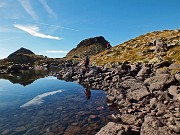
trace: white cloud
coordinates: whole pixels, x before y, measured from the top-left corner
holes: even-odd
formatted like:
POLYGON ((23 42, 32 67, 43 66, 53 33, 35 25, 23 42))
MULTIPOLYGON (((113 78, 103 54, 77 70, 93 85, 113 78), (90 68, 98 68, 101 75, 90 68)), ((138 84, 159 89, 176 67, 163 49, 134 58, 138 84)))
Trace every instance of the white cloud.
POLYGON ((54 12, 49 6, 46 1, 47 0, 39 0, 41 4, 42 4, 44 8, 49 14, 55 18, 57 18, 57 16, 54 12))
POLYGON ((33 9, 29 1, 27 0, 19 0, 20 3, 24 9, 34 20, 38 20, 38 16, 37 15, 33 9))
POLYGON ((47 53, 65 53, 65 54, 69 52, 67 51, 63 51, 53 50, 49 51, 51 50, 44 51, 47 53))
POLYGON ((44 101, 43 99, 48 96, 50 95, 54 95, 54 94, 62 92, 62 90, 56 90, 58 91, 47 92, 42 94, 35 97, 31 100, 24 104, 20 106, 20 108, 29 107, 29 106, 38 105, 42 104, 44 101))
POLYGON ((38 27, 35 25, 26 25, 14 24, 14 28, 15 27, 28 33, 33 36, 42 38, 53 39, 58 40, 62 40, 63 38, 53 36, 49 35, 45 35, 45 34, 38 32, 40 31, 39 27, 38 27))

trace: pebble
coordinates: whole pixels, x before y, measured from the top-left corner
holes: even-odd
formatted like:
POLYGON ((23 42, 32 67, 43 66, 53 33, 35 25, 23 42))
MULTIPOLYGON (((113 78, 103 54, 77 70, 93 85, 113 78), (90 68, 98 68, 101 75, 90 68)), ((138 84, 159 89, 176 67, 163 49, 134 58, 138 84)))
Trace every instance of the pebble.
POLYGON ((180 127, 173 125, 169 125, 169 128, 175 132, 179 134, 180 132, 180 127))
POLYGON ((98 107, 97 106, 96 110, 100 111, 104 109, 104 107, 102 106, 98 107))
POLYGON ((4 135, 7 135, 8 134, 10 130, 7 129, 5 130, 0 134, 4 135))

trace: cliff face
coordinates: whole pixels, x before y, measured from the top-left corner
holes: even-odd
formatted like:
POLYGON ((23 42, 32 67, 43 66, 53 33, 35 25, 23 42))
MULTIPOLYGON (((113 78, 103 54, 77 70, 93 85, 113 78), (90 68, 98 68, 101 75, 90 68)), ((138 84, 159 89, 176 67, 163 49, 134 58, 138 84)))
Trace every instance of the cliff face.
POLYGON ((66 56, 67 59, 77 58, 81 58, 85 56, 86 54, 90 56, 94 55, 105 50, 106 49, 106 45, 108 42, 109 41, 105 40, 105 38, 101 36, 98 37, 90 38, 83 40, 78 44, 76 48, 72 49, 66 56))
POLYGON ((35 59, 34 60, 35 54, 31 51, 29 50, 24 48, 20 48, 20 49, 11 54, 7 57, 8 61, 18 64, 21 64, 34 63, 35 59))

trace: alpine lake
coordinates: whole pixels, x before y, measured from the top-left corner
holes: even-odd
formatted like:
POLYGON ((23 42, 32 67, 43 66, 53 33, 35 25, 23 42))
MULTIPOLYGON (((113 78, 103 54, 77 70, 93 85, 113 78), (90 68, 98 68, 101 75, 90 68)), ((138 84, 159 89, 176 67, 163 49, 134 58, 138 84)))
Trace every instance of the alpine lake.
POLYGON ((63 80, 60 80, 45 71, 39 71, 30 70, 26 71, 22 71, 18 73, 14 74, 8 74, 0 75, 0 134, 3 135, 94 135, 104 126, 109 122, 113 120, 112 115, 115 111, 107 106, 106 95, 104 91, 91 89, 87 87, 84 87, 75 82, 67 82, 63 80))

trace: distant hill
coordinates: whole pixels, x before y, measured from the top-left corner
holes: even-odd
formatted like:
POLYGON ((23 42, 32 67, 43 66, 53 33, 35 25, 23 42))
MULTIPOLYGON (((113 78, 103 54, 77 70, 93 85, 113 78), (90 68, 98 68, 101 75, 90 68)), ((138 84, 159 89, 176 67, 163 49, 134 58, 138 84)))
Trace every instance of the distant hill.
POLYGON ((105 40, 105 38, 101 36, 97 37, 95 37, 86 39, 81 41, 77 46, 77 47, 73 49, 66 55, 66 59, 79 58, 83 58, 86 54, 90 56, 97 54, 105 50, 106 49, 106 45, 108 42, 109 41, 105 40))
POLYGON ((135 38, 123 43, 111 48, 111 50, 106 50, 98 54, 93 56, 91 59, 91 63, 94 65, 103 65, 108 64, 110 65, 124 62, 125 61, 129 61, 130 63, 139 62, 143 62, 147 63, 156 59, 161 59, 169 61, 176 63, 180 63, 180 30, 165 30, 163 31, 156 31, 145 34, 135 38), (158 53, 156 50, 159 41, 160 41, 162 45, 167 45, 167 50, 163 52, 158 53))
POLYGON ((19 49, 13 53, 8 56, 7 59, 10 63, 11 62, 21 64, 34 63, 35 61, 35 59, 36 55, 31 51, 25 48, 21 48, 19 49))

